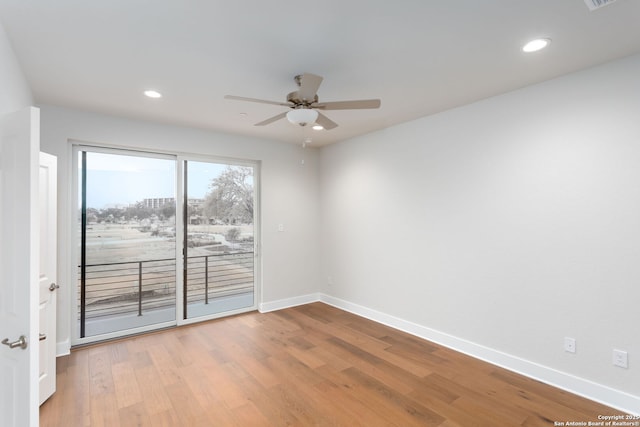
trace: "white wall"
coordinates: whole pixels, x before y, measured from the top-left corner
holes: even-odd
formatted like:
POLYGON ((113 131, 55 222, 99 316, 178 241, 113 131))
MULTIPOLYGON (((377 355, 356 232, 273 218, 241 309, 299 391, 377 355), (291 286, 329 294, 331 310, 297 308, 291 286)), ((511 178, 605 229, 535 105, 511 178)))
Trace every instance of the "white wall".
POLYGON ((68 348, 70 336, 69 314, 71 310, 69 267, 76 262, 69 257, 68 239, 73 202, 70 193, 71 183, 70 140, 151 150, 221 156, 231 158, 261 161, 261 212, 263 265, 262 270, 262 295, 261 302, 265 303, 317 292, 319 272, 318 218, 318 150, 290 144, 119 118, 45 105, 41 107, 41 149, 58 157, 59 230, 58 261, 59 281, 61 285, 58 306, 58 348, 60 353, 68 348), (279 223, 285 224, 285 232, 278 232, 279 223), (304 157, 305 165, 300 164, 304 157))
POLYGON ((615 390, 613 400, 630 393, 632 399, 617 406, 640 410, 640 147, 640 55, 628 58, 321 149, 322 274, 325 294, 347 306, 353 304, 383 316, 392 316, 425 331, 452 337, 454 342, 519 361, 531 367, 541 365, 547 374, 562 372, 579 378, 585 386, 592 382, 615 390), (629 351, 629 370, 612 366, 612 348, 629 351), (563 352, 564 336, 577 339, 577 354, 563 352))
POLYGON ((6 113, 15 111, 33 104, 31 91, 15 55, 2 25, 0 23, 0 115, 6 113))

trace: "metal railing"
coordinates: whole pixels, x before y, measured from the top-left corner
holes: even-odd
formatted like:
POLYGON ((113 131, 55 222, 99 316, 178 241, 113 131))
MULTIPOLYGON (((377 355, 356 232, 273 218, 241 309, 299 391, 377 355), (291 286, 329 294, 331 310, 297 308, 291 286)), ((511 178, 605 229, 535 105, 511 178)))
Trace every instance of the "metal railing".
MULTIPOLYGON (((109 316, 128 315, 135 313, 140 316, 149 311, 175 307, 176 281, 176 264, 174 258, 164 259, 96 264, 85 264, 84 269, 84 293, 80 283, 78 294, 79 318, 80 322, 109 316)), ((186 261, 186 296, 187 304, 200 303, 209 304, 209 300, 253 291, 254 281, 254 252, 247 252, 216 254, 188 257, 186 261)), ((80 273, 80 281, 82 282, 82 266, 78 266, 80 273)))
POLYGON ((253 267, 254 256, 253 252, 241 252, 237 253, 218 255, 210 255, 189 257, 187 261, 187 303, 202 302, 208 304, 210 298, 217 298, 251 291, 253 287, 253 267))

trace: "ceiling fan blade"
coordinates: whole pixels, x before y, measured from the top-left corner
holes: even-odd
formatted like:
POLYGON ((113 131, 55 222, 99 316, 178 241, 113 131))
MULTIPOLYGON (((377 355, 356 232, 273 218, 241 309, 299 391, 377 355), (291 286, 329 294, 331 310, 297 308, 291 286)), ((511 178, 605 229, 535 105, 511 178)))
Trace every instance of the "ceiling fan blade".
POLYGON ((316 120, 316 123, 322 126, 323 126, 324 129, 329 130, 336 128, 338 124, 334 122, 326 116, 319 112, 318 111, 318 116, 316 120))
POLYGON ((283 112, 283 113, 277 115, 263 121, 255 124, 254 126, 262 126, 267 125, 283 118, 286 117, 287 112, 283 112))
POLYGON ((323 80, 323 77, 308 73, 303 73, 299 78, 300 87, 298 91, 298 98, 303 101, 312 102, 315 98, 318 89, 323 80))
POLYGON ((355 100, 349 101, 327 102, 320 103, 313 105, 313 108, 316 108, 324 110, 335 110, 358 109, 375 109, 380 107, 381 103, 380 99, 371 99, 369 100, 355 100))
POLYGON ((287 103, 272 101, 244 97, 229 95, 225 95, 224 98, 227 99, 233 100, 244 101, 260 103, 266 104, 283 106, 292 107, 292 103, 287 103))

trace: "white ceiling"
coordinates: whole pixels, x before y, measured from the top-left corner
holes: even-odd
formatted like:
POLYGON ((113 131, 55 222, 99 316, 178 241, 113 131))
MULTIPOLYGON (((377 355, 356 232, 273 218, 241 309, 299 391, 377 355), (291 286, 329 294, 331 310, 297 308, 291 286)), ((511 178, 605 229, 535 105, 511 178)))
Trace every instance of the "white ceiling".
POLYGON ((325 145, 522 87, 640 51, 640 0, 620 0, 591 12, 582 0, 238 0, 234 1, 210 0, 0 0, 0 18, 39 104, 53 104, 97 112, 298 143, 310 135, 314 145, 325 145), (332 131, 305 130, 282 120, 263 128, 252 125, 286 110, 283 106, 247 103, 222 99, 227 94, 280 101, 297 88, 292 77, 303 72, 319 74, 325 79, 318 93, 320 101, 380 98, 383 106, 378 110, 329 111, 325 114, 341 125, 332 131), (545 36, 554 40, 548 49, 530 55, 519 51, 526 40, 545 36), (165 95, 159 101, 144 97, 141 91, 153 87, 165 95))

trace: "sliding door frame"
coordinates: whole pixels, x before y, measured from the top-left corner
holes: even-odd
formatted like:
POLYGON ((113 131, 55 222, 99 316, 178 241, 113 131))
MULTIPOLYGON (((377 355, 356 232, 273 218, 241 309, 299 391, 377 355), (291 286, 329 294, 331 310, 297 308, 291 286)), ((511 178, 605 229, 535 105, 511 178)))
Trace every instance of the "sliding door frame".
POLYGON ((210 155, 200 155, 187 153, 158 151, 148 151, 144 149, 101 144, 87 143, 70 139, 71 163, 71 208, 69 236, 67 240, 67 250, 70 255, 68 269, 70 281, 69 306, 71 347, 172 327, 191 324, 251 311, 257 310, 261 299, 262 269, 260 211, 260 188, 261 162, 210 155), (78 207, 80 178, 78 171, 79 156, 82 151, 98 153, 115 154, 174 160, 176 164, 175 194, 176 198, 176 249, 175 254, 176 320, 121 331, 80 338, 80 327, 78 323, 78 314, 77 297, 79 290, 79 276, 77 264, 80 254, 80 248, 78 244, 80 233, 77 226, 80 220, 78 207), (253 180, 254 186, 254 230, 254 297, 252 306, 236 310, 188 319, 184 319, 184 258, 182 249, 185 236, 184 231, 185 211, 186 213, 184 178, 184 161, 194 161, 252 167, 254 172, 253 180))

